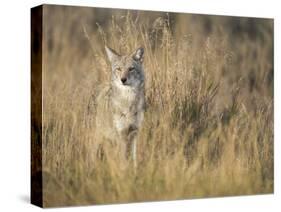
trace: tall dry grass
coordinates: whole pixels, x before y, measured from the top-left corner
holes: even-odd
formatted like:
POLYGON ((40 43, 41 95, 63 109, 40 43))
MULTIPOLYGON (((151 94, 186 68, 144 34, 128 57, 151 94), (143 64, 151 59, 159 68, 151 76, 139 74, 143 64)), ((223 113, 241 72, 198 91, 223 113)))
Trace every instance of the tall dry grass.
POLYGON ((273 193, 273 20, 225 17, 142 12, 119 10, 66 7, 44 6, 43 98, 43 198, 44 206, 74 205, 164 200, 268 193, 273 193), (105 160, 97 160, 91 149, 95 140, 94 115, 91 110, 98 87, 110 79, 110 66, 104 51, 104 43, 122 53, 128 53, 141 45, 145 48, 146 98, 147 106, 143 125, 139 134, 137 148, 138 165, 136 171, 131 164, 125 169, 119 169, 123 161, 116 153, 116 149, 110 145, 104 150, 105 160))

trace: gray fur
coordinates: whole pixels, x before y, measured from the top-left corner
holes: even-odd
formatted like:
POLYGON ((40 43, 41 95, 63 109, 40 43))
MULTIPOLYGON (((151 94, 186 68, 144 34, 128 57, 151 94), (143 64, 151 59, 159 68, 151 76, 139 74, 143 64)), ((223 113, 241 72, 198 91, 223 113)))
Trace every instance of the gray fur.
POLYGON ((96 126, 99 132, 106 138, 117 143, 123 155, 128 158, 131 154, 136 166, 136 149, 137 135, 144 117, 145 93, 145 77, 143 67, 143 58, 144 50, 143 48, 139 48, 131 54, 122 56, 117 53, 113 50, 107 47, 105 47, 108 58, 111 64, 111 83, 103 89, 98 95, 97 100, 96 126))

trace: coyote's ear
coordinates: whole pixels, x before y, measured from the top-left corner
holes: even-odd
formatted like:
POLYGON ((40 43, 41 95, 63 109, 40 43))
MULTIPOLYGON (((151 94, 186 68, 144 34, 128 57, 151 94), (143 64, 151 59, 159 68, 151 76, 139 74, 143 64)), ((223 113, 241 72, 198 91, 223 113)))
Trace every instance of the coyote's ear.
POLYGON ((143 47, 139 47, 133 54, 133 59, 136 61, 143 62, 144 48, 143 47))
POLYGON ((118 58, 119 59, 120 56, 117 52, 110 48, 106 46, 105 45, 105 49, 108 57, 111 63, 115 62, 118 58))

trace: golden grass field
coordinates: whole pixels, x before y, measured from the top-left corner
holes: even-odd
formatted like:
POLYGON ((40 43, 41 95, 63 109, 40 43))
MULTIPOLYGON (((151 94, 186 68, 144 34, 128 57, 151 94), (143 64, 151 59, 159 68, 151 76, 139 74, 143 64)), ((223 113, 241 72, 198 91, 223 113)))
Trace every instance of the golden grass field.
POLYGON ((239 195, 273 193, 273 37, 273 20, 169 13, 86 8, 53 6, 44 6, 43 39, 43 157, 43 203, 45 207, 54 206, 121 203, 239 195), (110 80, 110 64, 106 56, 104 48, 104 43, 121 53, 129 53, 139 46, 143 46, 145 50, 144 64, 146 75, 146 110, 143 124, 138 136, 137 169, 130 165, 125 169, 119 169, 123 162, 116 153, 115 148, 109 145, 104 150, 105 160, 98 160, 92 150, 96 135, 94 124, 95 116, 90 109, 98 88, 110 80))

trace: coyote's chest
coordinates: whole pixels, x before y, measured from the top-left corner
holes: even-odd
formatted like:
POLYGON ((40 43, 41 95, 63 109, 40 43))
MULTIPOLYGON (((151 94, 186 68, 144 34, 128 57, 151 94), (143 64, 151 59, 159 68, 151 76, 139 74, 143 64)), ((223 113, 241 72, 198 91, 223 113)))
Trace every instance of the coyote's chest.
POLYGON ((143 109, 144 97, 142 91, 138 90, 138 91, 128 88, 124 89, 120 89, 118 92, 118 96, 113 96, 112 101, 112 105, 114 110, 113 117, 113 123, 115 127, 118 132, 128 132, 133 129, 133 130, 137 130, 139 127, 142 121, 143 117, 143 109))

